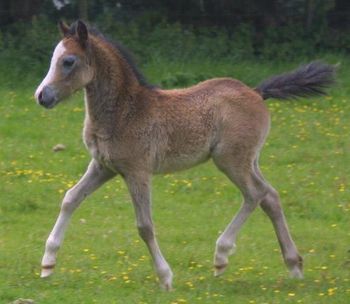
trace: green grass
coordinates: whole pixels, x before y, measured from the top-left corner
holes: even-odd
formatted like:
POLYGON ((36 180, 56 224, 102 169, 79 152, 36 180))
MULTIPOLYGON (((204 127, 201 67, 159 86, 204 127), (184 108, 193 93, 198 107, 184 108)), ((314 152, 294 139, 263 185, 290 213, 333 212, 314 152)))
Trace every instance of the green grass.
MULTIPOLYGON (((147 303, 151 304, 192 303, 348 303, 350 296, 350 191, 350 116, 349 61, 343 59, 338 84, 327 97, 289 102, 268 101, 272 117, 272 130, 261 156, 261 167, 266 177, 280 192, 286 215, 294 238, 305 261, 305 280, 291 280, 280 256, 278 245, 270 222, 259 209, 254 213, 243 228, 237 241, 237 252, 230 260, 230 266, 222 277, 214 278, 212 274, 212 258, 216 239, 240 206, 241 196, 235 187, 210 163, 179 173, 155 177, 153 188, 153 208, 158 237, 162 250, 174 272, 174 292, 167 293, 159 289, 147 250, 137 235, 132 207, 123 181, 119 177, 103 187, 86 200, 75 213, 58 256, 58 264, 54 276, 44 280, 39 278, 40 264, 45 241, 55 221, 63 194, 83 173, 90 158, 81 141, 81 130, 84 117, 82 95, 78 94, 53 110, 47 111, 36 105, 32 96, 35 87, 34 80, 0 88, 0 303, 8 303, 18 298, 32 298, 38 303, 147 303), (66 144, 66 150, 55 154, 51 148, 58 143, 66 144)), ((154 61, 146 65, 146 73, 155 82, 172 79, 173 75, 185 74, 187 78, 223 76, 230 76, 243 80, 252 86, 269 75, 293 68, 296 64, 209 62, 185 63, 154 61)), ((338 58, 330 58, 331 63, 338 62, 338 58)))

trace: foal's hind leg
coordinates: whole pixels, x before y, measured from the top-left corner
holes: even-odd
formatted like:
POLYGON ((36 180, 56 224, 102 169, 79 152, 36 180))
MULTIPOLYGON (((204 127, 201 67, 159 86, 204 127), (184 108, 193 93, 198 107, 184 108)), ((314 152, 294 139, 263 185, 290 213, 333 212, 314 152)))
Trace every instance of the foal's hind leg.
POLYGON ((268 186, 268 191, 262 200, 260 206, 269 217, 274 227, 280 246, 284 260, 286 264, 290 271, 291 277, 301 278, 303 277, 302 264, 302 259, 289 232, 288 226, 281 206, 279 196, 276 190, 269 185, 265 182, 258 166, 258 162, 259 161, 255 160, 254 165, 255 171, 262 181, 263 180, 268 186))
POLYGON ((74 210, 76 209, 86 196, 90 194, 98 188, 105 182, 114 176, 115 174, 100 166, 96 161, 92 160, 86 172, 79 182, 69 190, 67 192, 64 197, 59 215, 53 229, 48 238, 46 243, 45 252, 42 261, 42 268, 41 277, 46 277, 52 274, 55 266, 57 252, 62 242, 67 225, 74 210))
POLYGON ((221 275, 225 270, 228 264, 228 259, 229 255, 233 254, 235 249, 235 243, 238 232, 248 217, 255 209, 266 193, 266 188, 265 184, 261 182, 260 178, 256 174, 253 167, 253 161, 247 156, 239 157, 236 153, 236 155, 213 157, 214 161, 220 170, 222 170, 230 179, 233 183, 237 185, 243 195, 244 199, 242 206, 236 215, 216 241, 216 248, 214 258, 215 276, 221 275))

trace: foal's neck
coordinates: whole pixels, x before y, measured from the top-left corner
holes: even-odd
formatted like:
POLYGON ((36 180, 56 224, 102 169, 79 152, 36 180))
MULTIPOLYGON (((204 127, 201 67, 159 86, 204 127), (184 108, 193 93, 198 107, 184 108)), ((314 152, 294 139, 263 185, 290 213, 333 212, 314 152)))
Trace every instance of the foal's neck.
POLYGON ((91 40, 90 55, 92 67, 94 70, 94 79, 86 86, 85 91, 86 110, 90 121, 95 125, 104 128, 115 127, 115 124, 128 114, 129 110, 135 108, 136 96, 141 88, 136 76, 133 73, 132 69, 121 55, 112 47, 107 43, 98 38, 94 37, 91 40))

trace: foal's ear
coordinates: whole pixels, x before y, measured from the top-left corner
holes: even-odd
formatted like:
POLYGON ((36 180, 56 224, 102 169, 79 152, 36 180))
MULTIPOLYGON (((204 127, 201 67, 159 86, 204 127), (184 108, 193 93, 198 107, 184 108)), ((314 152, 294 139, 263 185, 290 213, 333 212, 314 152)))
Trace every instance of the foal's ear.
POLYGON ((76 34, 81 45, 84 47, 86 46, 86 44, 88 37, 88 30, 86 24, 80 20, 77 21, 76 30, 76 34))
POLYGON ((59 29, 61 33, 64 37, 68 36, 69 32, 69 27, 65 22, 60 20, 58 24, 59 29))

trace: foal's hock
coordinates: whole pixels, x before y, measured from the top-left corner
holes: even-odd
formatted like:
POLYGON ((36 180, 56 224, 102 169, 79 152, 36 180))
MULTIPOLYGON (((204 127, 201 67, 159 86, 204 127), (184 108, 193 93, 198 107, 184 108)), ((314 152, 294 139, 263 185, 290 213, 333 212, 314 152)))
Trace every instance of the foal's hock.
POLYGON ((313 62, 292 72, 266 80, 253 90, 237 80, 226 78, 217 78, 205 81, 186 89, 165 90, 149 85, 133 62, 128 52, 119 44, 113 44, 95 30, 89 30, 83 22, 78 21, 69 27, 61 22, 60 27, 63 37, 55 48, 48 73, 34 94, 39 104, 47 108, 52 108, 75 91, 84 88, 86 112, 83 138, 92 158, 86 172, 77 184, 68 191, 64 197, 59 215, 54 227, 47 240, 42 263, 42 278, 51 275, 56 263, 56 256, 72 213, 87 196, 116 175, 121 175, 128 187, 134 206, 139 234, 148 247, 161 285, 166 289, 172 289, 172 271, 162 254, 155 237, 151 214, 150 193, 152 174, 168 172, 185 169, 206 161, 211 158, 219 169, 241 190, 244 199, 242 207, 217 240, 214 258, 215 275, 221 275, 227 267, 229 255, 234 252, 237 234, 249 215, 260 205, 271 220, 275 229, 285 263, 294 277, 302 277, 302 260, 289 232, 277 191, 267 183, 260 171, 258 163, 259 153, 269 131, 270 117, 263 99, 272 98, 288 99, 323 94, 325 89, 334 82, 335 67, 318 62, 313 62))

